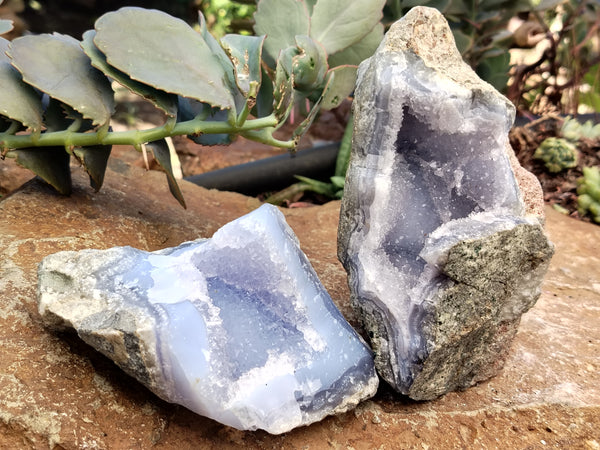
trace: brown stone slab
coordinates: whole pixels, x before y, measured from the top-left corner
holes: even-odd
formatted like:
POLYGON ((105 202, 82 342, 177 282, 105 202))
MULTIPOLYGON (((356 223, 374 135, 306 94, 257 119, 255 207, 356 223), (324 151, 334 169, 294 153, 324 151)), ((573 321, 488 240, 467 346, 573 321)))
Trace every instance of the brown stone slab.
MULTIPOLYGON (((162 401, 72 335, 54 335, 41 325, 36 302, 37 264, 45 256, 56 251, 129 245, 151 251, 202 236, 210 236, 219 226, 259 206, 257 200, 236 194, 217 192, 182 183, 188 209, 184 211, 170 195, 163 174, 130 167, 112 159, 103 190, 94 194, 80 169, 74 174, 75 190, 71 197, 61 197, 35 180, 0 202, 0 448, 102 449, 295 448, 383 449, 496 448, 600 448, 600 227, 579 222, 547 209, 547 229, 557 249, 539 301, 533 309, 525 314, 504 369, 495 378, 462 392, 448 394, 436 401, 420 403, 407 400, 383 385, 375 398, 362 404, 354 411, 278 436, 232 429, 162 401)), ((340 203, 334 201, 324 206, 284 211, 327 290, 353 325, 357 322, 349 307, 345 273, 336 259, 336 230, 340 203)))

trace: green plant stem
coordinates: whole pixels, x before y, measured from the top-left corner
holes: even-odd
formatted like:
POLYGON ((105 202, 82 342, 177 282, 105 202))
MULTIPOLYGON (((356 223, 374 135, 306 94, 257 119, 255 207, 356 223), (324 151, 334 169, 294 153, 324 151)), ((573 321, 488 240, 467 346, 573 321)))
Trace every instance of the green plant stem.
POLYGON ((294 150, 297 144, 297 140, 283 141, 275 138, 272 133, 275 131, 275 128, 264 128, 266 129, 252 130, 244 132, 240 132, 240 135, 247 139, 264 144, 287 149, 294 150))
POLYGON ((168 123, 161 126, 146 130, 134 130, 118 132, 106 132, 102 130, 84 133, 69 131, 46 132, 38 136, 32 134, 24 135, 14 135, 0 132, 0 149, 9 150, 23 148, 56 146, 73 147, 85 147, 95 145, 129 145, 138 146, 144 143, 159 140, 169 136, 184 135, 213 134, 240 134, 258 141, 284 148, 294 148, 295 141, 283 141, 276 139, 272 136, 272 131, 278 122, 274 114, 266 117, 246 121, 240 125, 232 125, 226 122, 205 121, 198 119, 178 123, 174 126, 168 123))

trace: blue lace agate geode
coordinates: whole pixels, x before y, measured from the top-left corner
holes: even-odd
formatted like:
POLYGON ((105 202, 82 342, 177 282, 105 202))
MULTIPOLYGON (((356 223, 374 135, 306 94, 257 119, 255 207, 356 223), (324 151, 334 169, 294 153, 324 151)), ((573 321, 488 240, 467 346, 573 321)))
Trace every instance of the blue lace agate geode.
POLYGON ((177 247, 155 252, 146 252, 129 247, 56 253, 44 259, 39 270, 39 309, 46 323, 55 327, 74 327, 84 341, 103 353, 165 400, 183 405, 198 413, 239 429, 263 429, 271 433, 281 433, 317 421, 330 414, 345 411, 375 393, 378 383, 371 352, 337 310, 299 246, 297 239, 276 207, 267 205, 222 227, 211 239, 188 242, 177 247))
MULTIPOLYGON (((348 272, 352 301, 360 315, 376 355, 376 365, 381 376, 398 391, 417 400, 430 400, 455 389, 462 389, 496 374, 503 364, 523 313, 533 305, 541 293, 541 283, 554 249, 544 233, 535 205, 527 199, 518 177, 527 178, 518 167, 507 136, 514 117, 514 106, 461 60, 449 25, 436 8, 416 7, 391 27, 376 53, 360 65, 355 95, 353 148, 341 208, 338 239, 338 256, 348 272)), ((542 201, 539 183, 527 193, 542 201)))

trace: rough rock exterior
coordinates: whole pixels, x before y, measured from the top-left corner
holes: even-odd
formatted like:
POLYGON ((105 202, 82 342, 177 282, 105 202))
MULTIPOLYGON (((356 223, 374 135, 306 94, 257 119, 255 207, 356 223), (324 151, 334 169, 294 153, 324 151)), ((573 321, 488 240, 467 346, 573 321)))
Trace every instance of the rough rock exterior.
POLYGON ((56 253, 45 258, 39 268, 39 309, 44 321, 55 329, 74 328, 83 340, 107 356, 165 400, 183 405, 200 414, 242 430, 262 429, 277 434, 320 420, 330 414, 345 412, 376 393, 378 381, 371 352, 333 304, 281 213, 273 205, 264 206, 222 227, 211 238, 188 242, 175 247, 154 252, 146 252, 129 247, 56 253))
POLYGON ((522 315, 539 297, 541 283, 554 251, 541 226, 541 204, 530 201, 541 199, 541 190, 516 165, 508 143, 508 132, 514 118, 514 109, 508 100, 483 81, 461 60, 447 22, 436 9, 419 7, 414 9, 390 29, 375 55, 361 64, 354 105, 355 129, 352 153, 340 218, 338 255, 348 273, 353 305, 359 310, 374 350, 379 372, 396 390, 418 400, 432 399, 453 390, 462 389, 496 374, 503 364, 522 315))

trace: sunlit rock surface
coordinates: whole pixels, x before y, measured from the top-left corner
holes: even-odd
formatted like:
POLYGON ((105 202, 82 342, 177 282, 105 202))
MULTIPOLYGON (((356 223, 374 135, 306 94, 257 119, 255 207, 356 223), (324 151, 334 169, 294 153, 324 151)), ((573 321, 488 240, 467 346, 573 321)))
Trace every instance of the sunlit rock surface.
POLYGON ((521 316, 536 302, 553 250, 535 214, 542 206, 526 202, 541 198, 539 185, 533 185, 521 168, 512 167, 508 134, 515 112, 510 102, 482 80, 462 61, 446 21, 436 9, 418 7, 392 26, 375 55, 361 64, 354 103, 355 127, 352 155, 342 204, 338 242, 338 255, 348 273, 353 305, 359 310, 374 349, 378 371, 397 390, 418 400, 431 399, 452 390, 464 388, 496 374, 502 365, 521 316))
POLYGON ((39 310, 45 322, 54 328, 74 327, 82 339, 103 353, 165 400, 183 405, 198 413, 239 429, 261 429, 277 434, 321 419, 327 415, 345 411, 376 392, 378 381, 371 352, 341 315, 322 286, 282 214, 274 206, 266 205, 224 226, 210 239, 185 243, 177 247, 150 253, 129 247, 56 253, 45 258, 39 268, 39 310))

